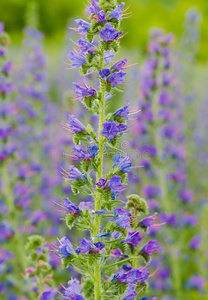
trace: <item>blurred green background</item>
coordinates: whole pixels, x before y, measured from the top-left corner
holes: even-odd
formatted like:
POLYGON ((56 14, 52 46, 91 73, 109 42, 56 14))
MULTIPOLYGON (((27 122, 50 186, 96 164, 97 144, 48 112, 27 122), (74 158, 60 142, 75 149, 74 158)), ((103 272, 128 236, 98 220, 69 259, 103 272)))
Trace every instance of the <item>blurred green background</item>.
MULTIPOLYGON (((203 20, 201 24, 201 40, 200 51, 197 58, 202 62, 206 62, 206 60, 208 49, 208 0, 127 0, 124 2, 132 7, 128 10, 132 12, 132 17, 124 21, 124 31, 128 33, 123 42, 123 46, 133 49, 140 47, 143 52, 146 47, 148 33, 148 29, 153 26, 163 27, 168 32, 173 32, 176 36, 176 42, 179 42, 183 29, 184 13, 191 7, 196 7, 203 15, 203 20)), ((58 47, 62 47, 62 44, 68 19, 79 17, 84 17, 83 0, 36 0, 39 5, 39 12, 40 16, 39 27, 45 34, 45 42, 47 48, 54 49, 58 47)), ((4 22, 7 30, 11 36, 13 44, 17 44, 20 43, 22 36, 22 32, 25 22, 25 14, 27 5, 29 1, 23 0, 0 0, 0 20, 4 22)), ((85 2, 87 5, 87 0, 85 2)))

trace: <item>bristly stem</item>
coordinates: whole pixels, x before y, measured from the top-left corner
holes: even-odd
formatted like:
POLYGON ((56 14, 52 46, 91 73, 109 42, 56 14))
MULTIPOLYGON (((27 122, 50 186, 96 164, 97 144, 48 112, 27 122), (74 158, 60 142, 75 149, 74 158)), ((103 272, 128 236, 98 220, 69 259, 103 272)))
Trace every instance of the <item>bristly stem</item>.
MULTIPOLYGON (((104 138, 102 134, 101 135, 102 125, 104 123, 105 113, 105 84, 101 78, 100 80, 100 89, 101 95, 99 111, 99 130, 98 137, 99 149, 98 156, 99 164, 96 181, 97 179, 97 183, 102 176, 103 170, 103 166, 104 138)), ((101 300, 101 272, 100 263, 98 260, 98 264, 95 266, 94 273, 94 277, 95 279, 94 284, 94 288, 95 300, 101 300)), ((100 216, 97 214, 95 214, 94 225, 94 236, 98 235, 100 232, 100 216)), ((99 210, 101 206, 100 195, 99 191, 96 192, 95 203, 95 211, 99 210)), ((103 67, 104 55, 103 51, 100 58, 100 69, 104 68, 103 67)))

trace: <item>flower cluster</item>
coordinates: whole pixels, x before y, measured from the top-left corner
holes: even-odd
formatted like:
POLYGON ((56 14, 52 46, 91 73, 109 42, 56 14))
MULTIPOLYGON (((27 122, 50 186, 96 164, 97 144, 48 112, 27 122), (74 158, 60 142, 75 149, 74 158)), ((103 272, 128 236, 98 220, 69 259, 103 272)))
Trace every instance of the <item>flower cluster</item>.
POLYGON ((62 123, 64 128, 70 132, 74 140, 73 154, 66 153, 71 159, 79 162, 79 166, 70 165, 67 169, 62 172, 65 180, 70 183, 73 192, 76 196, 80 191, 95 201, 82 202, 78 205, 65 197, 62 203, 58 203, 66 214, 65 218, 66 224, 70 230, 74 226, 83 231, 89 230, 90 237, 81 239, 78 245, 74 247, 70 239, 65 236, 61 238, 58 245, 54 245, 54 249, 60 256, 64 267, 71 267, 82 275, 82 285, 75 279, 68 282, 69 287, 63 290, 63 299, 102 299, 104 295, 110 299, 114 294, 120 299, 135 299, 145 292, 147 285, 147 280, 151 275, 147 267, 153 253, 160 251, 160 246, 156 240, 147 240, 145 232, 149 231, 151 227, 158 226, 155 222, 157 214, 145 218, 144 214, 148 214, 148 208, 146 202, 137 195, 128 196, 126 201, 122 201, 117 198, 125 192, 129 173, 130 175, 133 164, 131 158, 117 148, 122 135, 126 133, 128 127, 129 103, 113 112, 106 113, 107 105, 114 94, 121 90, 121 86, 125 81, 125 71, 128 60, 124 59, 112 64, 111 62, 119 48, 119 40, 123 35, 120 22, 124 14, 124 2, 120 5, 113 0, 93 0, 87 11, 89 22, 79 19, 75 20, 79 28, 72 28, 82 35, 76 44, 78 47, 68 55, 72 68, 80 68, 81 74, 85 77, 93 72, 98 76, 100 85, 99 89, 87 84, 84 77, 83 84, 74 83, 76 99, 80 101, 87 109, 99 118, 99 124, 97 132, 90 124, 86 126, 73 115, 68 115, 68 123, 62 123), (112 166, 110 170, 104 172, 104 155, 110 150, 112 154, 112 166))

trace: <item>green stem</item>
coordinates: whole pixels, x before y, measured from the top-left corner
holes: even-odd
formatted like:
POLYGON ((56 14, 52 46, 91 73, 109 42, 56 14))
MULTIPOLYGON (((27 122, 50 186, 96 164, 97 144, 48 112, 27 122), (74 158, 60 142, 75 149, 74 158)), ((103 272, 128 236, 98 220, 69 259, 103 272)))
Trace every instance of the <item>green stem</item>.
POLYGON ((11 183, 8 172, 7 165, 5 164, 2 168, 2 178, 4 189, 4 195, 9 208, 10 215, 10 221, 13 228, 15 232, 14 236, 15 250, 16 257, 17 261, 17 265, 19 265, 21 272, 25 273, 26 263, 24 255, 24 247, 22 237, 19 232, 18 227, 18 221, 16 212, 16 208, 14 204, 14 198, 13 196, 11 183))
MULTIPOLYGON (((99 130, 98 139, 99 149, 98 156, 99 164, 96 181, 97 179, 97 183, 102 176, 103 172, 103 166, 104 138, 102 134, 101 135, 102 125, 104 123, 105 113, 105 83, 100 78, 100 89, 101 95, 99 113, 99 130)), ((95 300, 101 300, 101 271, 100 262, 99 260, 94 269, 94 290, 95 300)), ((95 214, 94 225, 94 236, 98 235, 100 232, 100 219, 99 215, 95 214)), ((95 199, 95 211, 100 210, 101 204, 99 191, 97 189, 95 199)), ((103 67, 103 52, 101 55, 100 65, 100 69, 104 68, 103 67)))

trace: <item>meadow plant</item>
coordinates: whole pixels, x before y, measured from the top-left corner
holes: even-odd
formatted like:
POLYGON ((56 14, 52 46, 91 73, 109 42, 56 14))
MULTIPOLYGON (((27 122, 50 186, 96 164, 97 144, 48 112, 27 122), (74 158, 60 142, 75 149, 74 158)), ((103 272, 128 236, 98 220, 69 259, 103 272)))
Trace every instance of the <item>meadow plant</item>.
POLYGON ((119 50, 120 40, 123 36, 121 28, 121 20, 128 15, 127 10, 124 3, 118 4, 113 0, 103 0, 97 1, 93 0, 90 6, 86 8, 88 20, 76 19, 78 28, 72 28, 81 35, 76 44, 76 49, 67 54, 72 68, 79 68, 84 80, 82 84, 74 83, 75 89, 75 99, 79 100, 89 112, 99 117, 99 125, 96 131, 90 124, 86 126, 73 115, 68 115, 68 123, 63 123, 63 127, 73 135, 74 144, 73 153, 68 153, 71 159, 79 162, 79 168, 72 165, 62 172, 65 179, 70 185, 74 194, 82 193, 91 199, 91 201, 83 201, 76 205, 68 198, 64 198, 62 203, 58 203, 65 214, 64 220, 69 229, 75 227, 79 230, 84 231, 87 235, 74 247, 68 237, 64 236, 59 240, 59 245, 54 245, 54 250, 61 256, 63 268, 70 266, 80 274, 78 278, 82 275, 81 282, 77 279, 71 279, 68 283, 68 287, 63 287, 62 299, 93 299, 97 300, 106 299, 140 299, 147 288, 147 279, 152 276, 147 267, 153 253, 160 251, 160 245, 154 240, 148 241, 145 233, 152 227, 157 227, 161 225, 156 223, 157 213, 147 217, 143 216, 149 212, 146 201, 137 195, 127 196, 127 200, 121 202, 120 198, 126 189, 129 174, 133 166, 132 159, 119 149, 119 142, 122 135, 128 132, 128 120, 130 114, 136 112, 129 110, 130 103, 114 111, 106 111, 114 94, 122 90, 121 84, 125 83, 125 78, 128 59, 111 62, 119 50), (99 80, 99 84, 95 88, 85 83, 85 77, 92 72, 99 80), (112 166, 109 170, 105 165, 105 154, 110 154, 112 158, 112 166))

